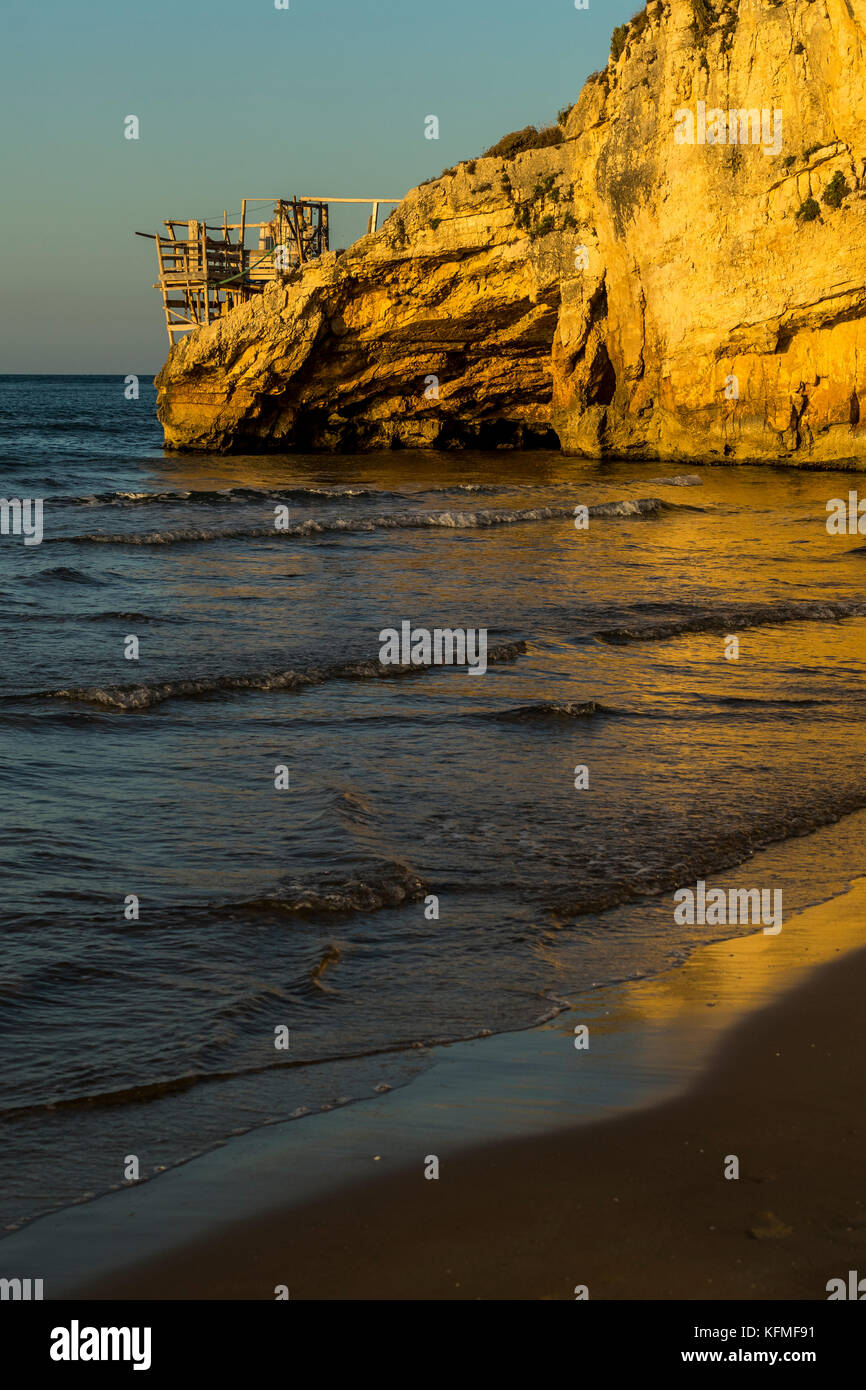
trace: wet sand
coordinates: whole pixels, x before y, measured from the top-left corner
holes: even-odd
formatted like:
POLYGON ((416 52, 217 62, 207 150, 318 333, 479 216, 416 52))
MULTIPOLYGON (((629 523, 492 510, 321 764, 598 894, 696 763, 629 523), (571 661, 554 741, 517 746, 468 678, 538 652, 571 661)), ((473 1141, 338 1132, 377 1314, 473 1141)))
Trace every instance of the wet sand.
MULTIPOLYGON (((734 1025, 684 1094, 644 1109, 539 1136, 508 1139, 443 1155, 438 1181, 424 1178, 425 1156, 376 1176, 298 1205, 286 1203, 79 1290, 86 1298, 273 1299, 276 1286, 287 1285, 292 1299, 569 1299, 584 1284, 591 1299, 826 1299, 826 1281, 855 1269, 866 1275, 866 1122, 863 1114, 865 949, 844 950, 863 938, 866 896, 862 880, 853 891, 808 911, 778 937, 756 936, 707 948, 671 976, 695 1017, 713 1004, 722 1012, 748 1007, 749 978, 761 975, 761 962, 792 954, 784 992, 734 1025), (694 986, 707 976, 706 961, 724 957, 734 961, 727 989, 694 986), (739 1178, 725 1179, 732 1155, 739 1159, 739 1178), (809 970, 812 960, 830 953, 831 961, 809 970)), ((665 979, 634 986, 636 1008, 664 1007, 665 979)), ((696 1034, 687 1027, 677 1034, 680 1047, 696 1034)))

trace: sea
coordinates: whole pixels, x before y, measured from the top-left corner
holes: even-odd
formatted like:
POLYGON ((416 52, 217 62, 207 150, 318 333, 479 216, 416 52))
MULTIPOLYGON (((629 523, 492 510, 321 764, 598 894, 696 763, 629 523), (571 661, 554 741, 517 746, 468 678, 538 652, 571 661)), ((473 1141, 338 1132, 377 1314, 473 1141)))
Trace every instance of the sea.
POLYGON ((254 1128, 303 1118, 411 1084, 449 1042, 533 1028, 593 989, 674 969, 704 943, 762 930, 759 924, 678 923, 673 893, 700 880, 783 891, 784 915, 835 895, 863 870, 866 548, 862 535, 828 533, 827 504, 856 488, 856 474, 785 467, 578 460, 551 451, 232 456, 164 452, 152 380, 142 377, 136 399, 116 376, 0 377, 0 453, 4 499, 43 499, 41 543, 0 534, 0 778, 3 812, 0 834, 0 1231, 128 1184, 131 1157, 142 1182, 254 1128), (488 667, 381 665, 381 632, 413 627, 486 631, 488 667), (753 881, 750 859, 768 849, 772 880, 753 881))

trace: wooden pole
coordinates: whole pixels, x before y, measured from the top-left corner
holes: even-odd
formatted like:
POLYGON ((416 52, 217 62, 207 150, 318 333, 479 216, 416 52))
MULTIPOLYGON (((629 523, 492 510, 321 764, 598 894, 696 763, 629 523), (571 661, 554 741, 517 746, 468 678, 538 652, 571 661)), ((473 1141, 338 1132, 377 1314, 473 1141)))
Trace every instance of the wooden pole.
POLYGON ((240 256, 240 262, 241 278, 239 282, 241 289, 244 285, 243 274, 245 267, 245 256, 244 247, 246 216, 246 207, 247 199, 243 197, 242 201, 241 222, 239 232, 239 244, 241 249, 240 256))
POLYGON ((300 212, 297 200, 293 195, 292 202, 293 220, 296 240, 299 257, 299 264, 304 264, 304 254, 301 233, 299 225, 299 220, 300 212))
POLYGON ((159 238, 157 238, 157 247, 159 271, 164 303, 164 307, 166 326, 171 345, 174 341, 171 330, 171 316, 168 301, 168 294, 164 278, 164 270, 162 248, 159 238))
POLYGON ((201 266, 203 281, 203 319, 205 323, 210 323, 210 295, 208 279, 207 240, 206 226, 202 223, 200 245, 201 266))

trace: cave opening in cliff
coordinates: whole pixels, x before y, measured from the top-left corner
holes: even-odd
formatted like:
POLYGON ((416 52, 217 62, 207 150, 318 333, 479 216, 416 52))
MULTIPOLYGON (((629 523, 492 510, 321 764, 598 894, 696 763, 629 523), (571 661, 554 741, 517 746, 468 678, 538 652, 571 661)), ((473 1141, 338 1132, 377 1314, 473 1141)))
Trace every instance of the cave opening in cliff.
POLYGON ((535 449, 560 451, 561 447, 561 442, 555 430, 549 426, 540 426, 537 430, 524 426, 522 446, 525 449, 535 449))
POLYGON ((560 439, 554 429, 548 424, 529 425, 521 421, 498 418, 469 425, 444 427, 437 441, 437 448, 467 447, 485 451, 512 449, 519 450, 544 450, 559 451, 561 447, 560 439))
POLYGON ((610 405, 613 401, 616 389, 616 372, 603 342, 599 342, 590 367, 587 395, 588 404, 610 405))

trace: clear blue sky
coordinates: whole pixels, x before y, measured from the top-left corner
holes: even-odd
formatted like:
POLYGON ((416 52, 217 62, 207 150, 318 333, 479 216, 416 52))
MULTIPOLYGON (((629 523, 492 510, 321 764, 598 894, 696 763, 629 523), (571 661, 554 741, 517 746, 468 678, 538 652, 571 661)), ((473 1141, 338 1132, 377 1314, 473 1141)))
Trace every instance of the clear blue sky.
MULTIPOLYGON (((590 0, 589 10, 576 11, 573 0, 291 0, 287 11, 265 0, 4 0, 0 31, 0 174, 2 181, 0 372, 147 372, 159 369, 167 350, 152 243, 133 236, 133 230, 157 231, 166 217, 217 219, 225 207, 238 214, 242 195, 399 195, 460 159, 473 157, 513 128, 554 120, 557 110, 575 99, 587 75, 606 61, 612 29, 639 9, 639 0, 590 0), (433 113, 441 120, 439 142, 424 139, 424 118, 433 113), (132 113, 140 118, 140 140, 125 140, 122 121, 132 113)), ((364 232, 366 212, 359 209, 332 218, 332 246, 347 244, 364 232)))

